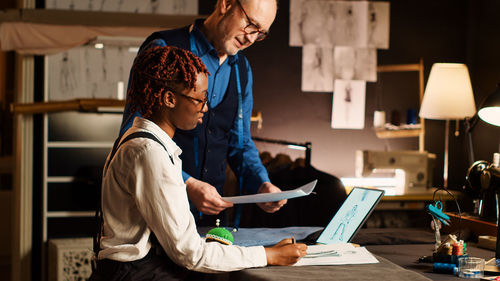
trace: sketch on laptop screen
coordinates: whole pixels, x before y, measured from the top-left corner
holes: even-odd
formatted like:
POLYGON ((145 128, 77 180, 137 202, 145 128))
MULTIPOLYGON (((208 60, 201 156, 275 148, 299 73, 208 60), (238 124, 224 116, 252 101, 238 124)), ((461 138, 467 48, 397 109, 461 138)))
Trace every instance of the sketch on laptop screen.
POLYGON ((350 242, 351 239, 367 218, 380 199, 384 192, 380 190, 360 188, 354 188, 330 222, 318 238, 316 242, 322 244, 326 244, 345 243, 350 242))

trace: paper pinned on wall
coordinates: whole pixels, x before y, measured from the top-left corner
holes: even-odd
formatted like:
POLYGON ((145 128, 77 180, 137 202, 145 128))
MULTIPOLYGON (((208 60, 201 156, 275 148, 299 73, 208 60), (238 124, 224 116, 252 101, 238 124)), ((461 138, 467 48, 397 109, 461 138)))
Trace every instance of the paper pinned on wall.
POLYGON ((389 2, 368 2, 368 17, 367 40, 366 47, 372 48, 385 49, 389 49, 390 19, 390 6, 389 2))
POLYGON ((333 92, 334 71, 333 48, 329 47, 321 47, 313 45, 305 45, 302 50, 303 57, 302 58, 302 77, 301 90, 305 92, 333 92))
POLYGON ((348 46, 362 48, 373 48, 388 49, 389 45, 389 38, 390 6, 389 2, 349 1, 326 1, 290 0, 290 31, 289 42, 290 46, 304 46, 310 44, 323 47, 344 46, 348 46))
POLYGON ((376 49, 370 48, 358 48, 338 46, 334 48, 333 55, 334 59, 333 66, 333 75, 334 79, 351 80, 361 80, 373 82, 376 82, 377 78, 377 56, 376 49))
POLYGON ((122 81, 123 85, 127 85, 128 81, 129 72, 136 54, 128 51, 128 48, 117 46, 107 46, 102 49, 97 49, 92 46, 82 46, 59 53, 47 56, 47 62, 49 70, 49 83, 48 100, 52 101, 67 100, 81 98, 119 98, 117 95, 117 82, 122 81))
POLYGON ((83 56, 79 49, 73 49, 47 56, 48 72, 48 96, 49 100, 53 101, 60 100, 68 100, 86 96, 88 83, 85 82, 85 70, 83 66, 85 61, 83 56))
POLYGON ((233 202, 235 204, 258 203, 269 202, 274 202, 282 200, 300 197, 308 195, 314 190, 317 180, 313 181, 296 189, 275 193, 262 193, 250 195, 246 195, 229 197, 222 197, 222 199, 229 202, 233 202))
POLYGON ((358 264, 365 264, 380 263, 365 247, 355 247, 349 243, 339 243, 341 244, 319 245, 308 246, 306 255, 293 266, 320 265, 335 265, 358 264))
POLYGON ((336 27, 335 23, 336 15, 332 5, 333 1, 318 1, 296 0, 290 0, 290 25, 289 34, 290 32, 289 42, 290 46, 303 46, 311 44, 312 45, 324 47, 332 47, 336 45, 335 42, 336 27))
POLYGON ((104 0, 100 1, 86 0, 46 0, 45 3, 47 9, 83 10, 92 11, 126 12, 135 13, 169 14, 177 15, 180 14, 189 15, 198 14, 198 0, 158 0, 154 1, 148 0, 104 0))
POLYGON ((331 127, 335 129, 364 129, 365 113, 365 96, 366 82, 358 80, 335 80, 333 97, 332 116, 331 127))

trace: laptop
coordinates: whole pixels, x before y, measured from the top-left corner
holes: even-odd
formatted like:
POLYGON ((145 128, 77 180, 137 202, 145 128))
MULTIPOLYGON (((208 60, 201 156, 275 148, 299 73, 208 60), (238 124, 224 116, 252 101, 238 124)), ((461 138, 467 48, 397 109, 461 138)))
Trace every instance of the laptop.
POLYGON ((362 226, 381 199, 384 193, 383 190, 364 188, 358 187, 354 187, 339 209, 328 224, 322 231, 314 233, 308 236, 303 242, 307 244, 326 244, 347 243, 351 241, 352 239, 362 226))

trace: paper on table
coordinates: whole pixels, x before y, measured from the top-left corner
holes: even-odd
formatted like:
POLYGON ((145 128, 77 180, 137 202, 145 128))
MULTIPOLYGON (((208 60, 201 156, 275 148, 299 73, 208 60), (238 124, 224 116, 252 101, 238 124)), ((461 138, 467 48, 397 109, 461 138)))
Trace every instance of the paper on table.
POLYGON ((222 197, 223 200, 235 203, 236 204, 254 203, 271 202, 279 201, 285 199, 289 199, 308 195, 312 192, 315 187, 317 180, 311 182, 296 189, 292 190, 275 193, 262 193, 250 195, 237 196, 229 197, 222 197))
POLYGON ((355 247, 348 243, 340 243, 342 244, 316 245, 308 246, 307 255, 298 261, 294 266, 317 265, 334 265, 357 264, 363 264, 378 263, 378 260, 364 247, 355 247))

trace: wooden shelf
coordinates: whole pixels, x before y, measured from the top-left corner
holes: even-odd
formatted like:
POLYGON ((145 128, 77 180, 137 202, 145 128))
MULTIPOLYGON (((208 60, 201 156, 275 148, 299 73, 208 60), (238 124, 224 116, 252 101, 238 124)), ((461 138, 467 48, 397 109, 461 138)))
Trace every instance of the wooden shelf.
MULTIPOLYGON (((418 86, 419 100, 421 104, 423 98, 424 90, 424 68, 423 59, 421 58, 418 63, 414 64, 405 64, 383 65, 377 66, 377 72, 418 72, 418 86)), ((378 138, 388 139, 389 138, 398 138, 419 137, 419 151, 423 152, 425 149, 425 136, 424 138, 425 126, 424 119, 420 118, 421 129, 412 129, 390 130, 376 130, 376 134, 378 138)))
POLYGON ((42 102, 18 104, 11 104, 11 111, 15 114, 31 114, 51 112, 75 111, 94 112, 100 110, 98 109, 104 107, 108 108, 110 107, 119 109, 125 107, 125 100, 109 99, 76 99, 72 100, 64 101, 42 102))
POLYGON ((40 24, 84 26, 114 26, 121 27, 125 26, 144 27, 172 28, 184 26, 192 23, 196 19, 202 17, 198 15, 171 15, 149 14, 118 12, 86 11, 46 9, 7 9, 5 10, 0 10, 0 23, 5 22, 19 22, 40 24))
POLYGON ((389 130, 377 129, 376 131, 376 135, 377 137, 382 139, 391 138, 402 138, 415 137, 419 137, 422 131, 421 129, 407 129, 393 130, 389 130))
POLYGON ((400 64, 398 65, 385 65, 377 66, 377 71, 380 72, 396 72, 415 71, 420 71, 421 69, 421 65, 419 64, 400 64))

